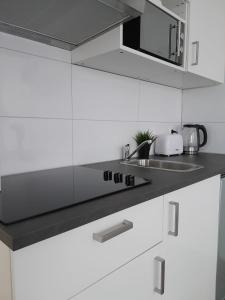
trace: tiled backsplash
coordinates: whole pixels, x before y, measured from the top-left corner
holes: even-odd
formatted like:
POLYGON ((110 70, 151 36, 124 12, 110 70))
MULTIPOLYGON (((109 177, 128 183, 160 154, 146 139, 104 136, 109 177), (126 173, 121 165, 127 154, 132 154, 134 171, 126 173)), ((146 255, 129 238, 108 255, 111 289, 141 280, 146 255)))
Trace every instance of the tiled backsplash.
POLYGON ((151 129, 155 134, 167 132, 181 124, 181 102, 182 94, 180 90, 93 70, 70 65, 69 52, 5 34, 0 34, 0 161, 0 174, 7 174, 56 167, 66 165, 86 163, 121 158, 121 146, 129 142, 134 147, 133 137, 137 130, 151 129))
POLYGON ((68 119, 72 117, 71 104, 71 65, 67 63, 39 57, 5 49, 0 49, 0 82, 1 86, 0 93, 0 116, 16 117, 43 118, 64 118, 68 119))
POLYGON ((205 125, 207 129, 208 133, 208 144, 200 151, 219 153, 225 153, 225 84, 213 87, 188 90, 183 92, 183 123, 197 123, 205 125))
POLYGON ((181 124, 181 91, 179 90, 115 75, 76 66, 73 66, 72 78, 74 129, 74 160, 75 164, 105 160, 116 159, 121 157, 121 146, 129 143, 135 148, 135 144, 132 138, 138 130, 144 130, 149 129, 156 133, 162 133, 181 124))

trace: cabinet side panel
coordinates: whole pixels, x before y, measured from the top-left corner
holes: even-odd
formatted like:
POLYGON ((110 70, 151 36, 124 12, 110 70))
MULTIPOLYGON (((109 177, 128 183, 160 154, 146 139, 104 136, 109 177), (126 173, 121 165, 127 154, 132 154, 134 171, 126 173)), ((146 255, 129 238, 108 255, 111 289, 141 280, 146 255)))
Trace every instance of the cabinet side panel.
POLYGON ((3 300, 12 300, 11 278, 11 272, 10 251, 8 247, 6 246, 1 242, 0 243, 0 299, 3 300))

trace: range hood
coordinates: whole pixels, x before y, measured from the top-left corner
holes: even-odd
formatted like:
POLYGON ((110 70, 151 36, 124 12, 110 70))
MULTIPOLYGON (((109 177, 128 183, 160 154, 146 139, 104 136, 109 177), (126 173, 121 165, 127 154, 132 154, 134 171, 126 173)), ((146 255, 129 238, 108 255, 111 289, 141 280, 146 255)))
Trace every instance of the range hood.
POLYGON ((79 45, 126 21, 143 13, 145 6, 145 0, 0 0, 0 31, 23 37, 58 47, 68 50, 72 50, 79 45))

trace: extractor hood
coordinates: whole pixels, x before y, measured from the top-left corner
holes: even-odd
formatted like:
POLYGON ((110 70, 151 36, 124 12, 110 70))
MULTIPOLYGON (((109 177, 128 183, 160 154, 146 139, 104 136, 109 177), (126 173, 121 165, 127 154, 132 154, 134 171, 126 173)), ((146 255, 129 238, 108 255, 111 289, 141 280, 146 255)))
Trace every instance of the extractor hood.
POLYGON ((145 4, 145 0, 0 0, 0 31, 23 37, 45 43, 54 46, 69 50, 73 49, 77 46, 133 17, 137 16, 144 12, 145 4))

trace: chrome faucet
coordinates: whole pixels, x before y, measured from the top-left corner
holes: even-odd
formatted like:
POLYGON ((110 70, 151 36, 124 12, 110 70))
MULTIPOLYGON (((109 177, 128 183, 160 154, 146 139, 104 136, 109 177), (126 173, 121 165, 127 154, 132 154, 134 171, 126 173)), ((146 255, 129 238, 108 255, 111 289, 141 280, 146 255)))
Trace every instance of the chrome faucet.
POLYGON ((144 145, 149 144, 150 146, 150 150, 153 143, 154 143, 157 138, 157 137, 152 138, 154 139, 148 140, 147 140, 141 143, 130 155, 125 158, 125 160, 129 160, 134 156, 136 152, 140 150, 144 145))

